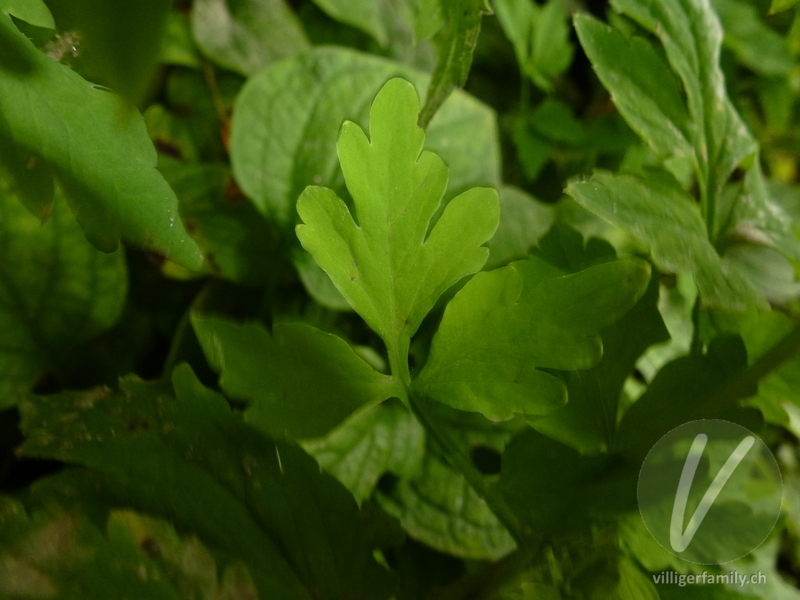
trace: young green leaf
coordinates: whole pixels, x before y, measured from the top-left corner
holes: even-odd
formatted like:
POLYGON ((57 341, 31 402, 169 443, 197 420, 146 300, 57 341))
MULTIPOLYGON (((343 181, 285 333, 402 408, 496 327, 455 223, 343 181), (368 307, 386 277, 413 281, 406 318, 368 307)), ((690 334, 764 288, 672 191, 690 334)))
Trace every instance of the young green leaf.
POLYGON ((566 403, 566 389, 562 380, 541 368, 568 370, 592 368, 602 357, 602 345, 598 332, 615 321, 631 308, 645 291, 650 277, 649 265, 639 260, 627 259, 599 265, 568 275, 537 257, 475 276, 449 303, 433 341, 428 362, 413 383, 413 390, 460 410, 480 412, 492 420, 510 419, 514 414, 545 415, 566 403))
POLYGON ((405 397, 405 392, 396 379, 379 373, 358 357, 344 340, 302 323, 276 323, 271 333, 255 323, 241 325, 219 318, 193 314, 192 320, 195 331, 211 366, 221 374, 220 385, 231 398, 248 401, 245 421, 274 436, 305 439, 325 434, 362 406, 379 402, 393 396, 405 397))
POLYGON ((456 87, 461 87, 465 84, 471 67, 473 54, 480 31, 482 16, 493 13, 487 0, 442 0, 446 23, 444 37, 439 48, 439 56, 419 119, 420 126, 426 128, 435 114, 456 87))
POLYGON ((262 598, 383 600, 394 595, 395 577, 373 559, 373 550, 399 543, 397 528, 386 516, 367 504, 359 510, 351 495, 329 475, 322 474, 317 463, 295 445, 273 441, 241 422, 221 395, 202 386, 188 366, 180 365, 173 373, 174 397, 163 383, 148 384, 134 377, 121 380, 119 393, 103 388, 48 397, 30 397, 20 405, 26 441, 22 450, 25 455, 51 458, 88 466, 93 490, 113 506, 129 507, 154 517, 168 519, 178 530, 196 534, 204 543, 245 563, 262 598))
MULTIPOLYGON (((21 53, 12 59, 15 65, 29 65, 22 71, 4 68, 0 70, 0 104, 4 107, 0 125, 0 140, 8 154, 25 156, 27 169, 42 163, 55 174, 77 219, 89 240, 102 251, 111 252, 118 247, 120 237, 160 253, 189 268, 198 268, 203 260, 199 250, 185 230, 177 212, 177 201, 173 192, 155 168, 156 154, 140 116, 136 114, 122 114, 119 104, 113 95, 92 85, 66 66, 58 63, 39 51, 14 25, 8 16, 0 14, 0 32, 19 46, 21 53)), ((39 193, 33 212, 41 218, 46 218, 53 199, 39 193)), ((11 164, 12 173, 18 181, 30 181, 30 176, 11 164)), ((8 58, 0 53, 0 64, 5 64, 8 58)))
POLYGON ((298 238, 332 280, 341 293, 387 345, 393 374, 407 380, 406 358, 410 339, 442 293, 464 276, 480 271, 487 259, 488 249, 481 247, 497 229, 499 212, 497 192, 487 188, 472 189, 452 199, 429 234, 430 221, 438 209, 447 186, 448 171, 441 159, 431 152, 422 152, 425 134, 416 124, 419 107, 415 88, 403 79, 393 79, 386 84, 374 101, 370 115, 370 140, 358 125, 348 121, 342 127, 338 150, 346 182, 354 201, 355 218, 345 203, 328 188, 307 187, 298 201, 298 211, 303 223, 297 226, 298 238))
POLYGON ((624 229, 641 241, 649 245, 654 261, 659 268, 666 272, 688 271, 694 276, 703 302, 710 306, 732 309, 743 309, 749 302, 762 306, 766 303, 740 273, 722 260, 711 243, 697 206, 669 174, 654 171, 645 179, 630 175, 597 171, 589 181, 574 181, 568 185, 566 192, 584 207, 611 223, 624 229))
POLYGON ((52 367, 77 343, 90 339, 111 327, 117 320, 124 306, 127 290, 127 274, 123 252, 104 254, 88 244, 59 191, 50 221, 43 225, 19 204, 5 181, 0 178, 0 409, 11 406, 18 392, 27 391, 45 370, 52 367))
POLYGON ((308 50, 310 45, 296 16, 283 0, 198 0, 192 6, 191 19, 193 35, 203 53, 222 66, 247 76, 254 74, 273 61, 302 53, 308 50))

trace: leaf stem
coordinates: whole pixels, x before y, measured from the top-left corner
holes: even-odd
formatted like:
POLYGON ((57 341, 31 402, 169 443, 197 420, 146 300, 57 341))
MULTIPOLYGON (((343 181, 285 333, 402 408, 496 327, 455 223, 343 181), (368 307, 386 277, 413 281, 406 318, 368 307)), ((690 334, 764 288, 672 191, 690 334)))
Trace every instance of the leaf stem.
POLYGON ((516 515, 506 502, 502 495, 492 488, 481 473, 477 470, 459 446, 440 425, 430 410, 427 399, 409 389, 409 403, 412 410, 426 431, 438 445, 446 459, 454 469, 460 472, 475 491, 486 503, 506 528, 521 549, 530 545, 531 531, 522 525, 516 515))

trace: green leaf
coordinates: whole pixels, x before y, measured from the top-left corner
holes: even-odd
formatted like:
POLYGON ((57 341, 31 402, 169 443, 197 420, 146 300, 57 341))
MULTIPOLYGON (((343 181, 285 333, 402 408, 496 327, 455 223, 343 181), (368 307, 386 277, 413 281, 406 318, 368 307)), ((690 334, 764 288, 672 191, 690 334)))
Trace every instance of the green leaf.
POLYGON ((728 48, 736 55, 740 62, 757 73, 769 76, 787 75, 795 65, 786 39, 765 24, 761 19, 754 5, 742 0, 713 0, 712 5, 720 20, 724 31, 723 45, 728 48))
POLYGON ((617 107, 628 123, 648 144, 660 159, 675 156, 694 159, 694 150, 692 146, 692 123, 677 83, 669 67, 650 42, 643 38, 635 36, 628 40, 618 31, 589 16, 580 14, 575 16, 575 26, 579 39, 603 85, 610 91, 617 107))
POLYGON ((625 412, 619 425, 618 444, 620 451, 636 457, 644 457, 656 441, 673 428, 688 421, 707 418, 716 418, 740 400, 755 395, 757 388, 753 382, 742 376, 747 365, 747 354, 744 346, 739 338, 723 337, 715 340, 710 344, 707 354, 683 357, 670 362, 659 371, 642 396, 625 412))
POLYGON ((50 29, 55 29, 55 23, 52 15, 43 0, 0 0, 0 12, 6 13, 11 15, 34 26, 50 29))
POLYGON ((257 428, 274 436, 293 439, 318 437, 326 433, 363 405, 376 403, 393 396, 405 398, 405 391, 394 378, 378 373, 354 352, 343 339, 302 323, 276 323, 271 333, 255 323, 240 325, 223 319, 193 314, 192 321, 195 332, 211 366, 221 374, 220 385, 231 398, 248 401, 245 420, 257 428))
POLYGON ((174 190, 179 200, 179 210, 186 227, 201 249, 205 258, 205 270, 217 276, 246 285, 265 286, 278 271, 278 232, 237 189, 227 166, 221 165, 204 165, 162 161, 159 170, 174 190))
POLYGON ((279 59, 297 55, 309 49, 310 45, 296 15, 283 0, 197 0, 193 5, 191 15, 192 30, 194 37, 203 53, 225 68, 238 72, 246 76, 253 75, 270 63, 279 59))
POLYGON ((608 451, 616 435, 617 418, 620 397, 625 382, 632 372, 638 359, 650 345, 670 339, 658 310, 659 277, 653 276, 647 290, 634 307, 615 323, 600 332, 603 343, 603 358, 594 368, 584 371, 573 371, 566 375, 569 403, 543 417, 528 419, 529 423, 538 431, 585 454, 593 454, 608 451))
POLYGON ((715 201, 732 172, 757 151, 757 145, 728 98, 723 74, 718 62, 722 40, 722 28, 709 3, 695 0, 666 0, 662 2, 641 2, 637 0, 612 0, 614 8, 628 16, 661 41, 670 64, 681 80, 689 115, 692 122, 691 132, 701 196, 712 219, 715 213, 715 201))
POLYGON ((52 368, 79 342, 90 339, 108 329, 117 321, 125 302, 127 287, 127 274, 123 252, 105 255, 88 244, 59 191, 50 221, 43 225, 20 205, 4 179, 0 179, 0 311, 0 409, 11 406, 18 392, 28 391, 46 369, 52 368))
POLYGON ((444 103, 456 87, 462 87, 466 82, 472 62, 472 58, 479 34, 483 15, 492 13, 487 0, 443 0, 443 4, 446 22, 444 35, 439 47, 439 56, 419 119, 420 126, 426 128, 438 110, 444 103))
POLYGON ((155 70, 171 4, 171 0, 124 0, 110 3, 105 0, 51 0, 50 4, 60 25, 66 25, 80 32, 82 59, 93 80, 108 86, 134 105, 140 104, 145 98, 155 70))
POLYGON ((510 442, 503 455, 501 476, 498 487, 520 518, 534 530, 545 534, 566 533, 584 528, 593 520, 614 512, 629 511, 636 508, 636 479, 638 468, 616 465, 608 455, 586 456, 536 431, 528 430, 519 434, 510 442))
POLYGON ((622 228, 642 242, 648 244, 655 263, 662 271, 673 272, 686 271, 692 273, 704 303, 709 306, 732 309, 741 309, 751 302, 763 306, 765 302, 736 269, 732 268, 721 259, 708 239, 705 226, 696 205, 673 178, 665 173, 652 171, 646 180, 635 176, 597 171, 588 182, 574 181, 568 185, 566 192, 584 207, 611 223, 622 228))
POLYGON ((543 416, 566 403, 566 388, 559 378, 541 369, 589 369, 602 358, 602 346, 598 331, 614 322, 632 307, 644 292, 650 277, 650 265, 638 260, 628 259, 591 267, 573 275, 567 275, 540 259, 534 258, 474 276, 448 305, 433 341, 428 362, 412 385, 416 391, 460 410, 480 412, 492 420, 510 419, 515 413, 543 416))
POLYGON ((425 435, 421 425, 402 403, 390 399, 375 406, 369 406, 357 412, 323 438, 303 442, 302 447, 317 460, 322 468, 333 474, 355 497, 359 504, 371 495, 381 476, 390 473, 402 479, 409 479, 419 472, 425 449, 425 435))
POLYGON ((526 0, 496 0, 493 4, 499 21, 506 35, 513 44, 517 60, 523 73, 542 89, 550 92, 553 88, 553 80, 568 68, 572 60, 574 49, 569 40, 570 31, 567 11, 563 0, 548 0, 543 6, 526 0))
POLYGON ((272 441, 241 422, 220 395, 203 387, 185 364, 173 372, 174 398, 163 384, 147 384, 133 377, 120 381, 120 392, 101 389, 43 397, 32 397, 21 404, 22 426, 27 437, 22 452, 29 456, 47 457, 85 465, 94 470, 92 488, 113 506, 125 506, 174 523, 177 530, 193 533, 207 544, 245 563, 262 598, 288 599, 390 598, 394 587, 393 576, 373 560, 373 550, 397 542, 396 528, 368 505, 359 511, 351 495, 330 476, 321 474, 316 462, 294 445, 272 441))
MULTIPOLYGON (((343 120, 349 119, 366 128, 369 108, 376 94, 388 79, 398 75, 409 80, 421 91, 430 81, 425 74, 386 60, 340 48, 318 48, 303 56, 282 61, 269 67, 249 80, 236 101, 231 131, 231 159, 236 180, 259 210, 288 231, 296 222, 296 201, 303 189, 311 183, 330 187, 343 197, 346 192, 336 153, 336 143, 343 120)), ((444 201, 473 186, 500 186, 500 157, 498 135, 494 112, 465 93, 455 92, 442 108, 426 132, 426 149, 437 153, 450 168, 449 189, 444 201)))
POLYGON ((500 213, 499 225, 496 232, 487 245, 491 253, 484 268, 489 270, 526 257, 529 251, 548 230, 555 219, 554 209, 529 195, 522 190, 511 186, 503 186, 499 191, 500 213))
POLYGON ((490 238, 497 227, 499 212, 497 193, 493 189, 477 188, 463 193, 449 202, 433 228, 428 232, 431 219, 438 209, 447 186, 448 170, 440 158, 431 152, 422 152, 425 134, 416 124, 419 107, 415 88, 403 79, 393 79, 386 84, 373 103, 370 120, 370 140, 356 123, 345 122, 337 146, 346 182, 354 201, 356 222, 347 205, 329 188, 307 187, 298 201, 298 211, 303 223, 296 228, 298 237, 350 304, 386 343, 394 375, 403 377, 410 338, 442 293, 463 277, 482 269, 489 252, 480 246, 490 238))
MULTIPOLYGON (((485 502, 468 483, 462 474, 452 468, 434 443, 429 439, 420 467, 413 477, 382 481, 376 493, 376 499, 385 510, 400 521, 408 535, 440 551, 467 559, 498 560, 516 548, 514 540, 485 502)), ((495 478, 499 467, 499 457, 509 439, 525 423, 513 422, 497 425, 476 414, 459 412, 440 404, 432 403, 430 408, 436 412, 438 422, 461 448, 473 458, 482 454, 495 458, 491 471, 495 478)))
MULTIPOLYGON (((198 268, 202 260, 199 250, 184 229, 178 216, 176 196, 155 168, 156 155, 141 118, 135 114, 121 114, 119 105, 113 95, 90 84, 70 69, 39 52, 27 38, 15 28, 8 17, 0 15, 0 31, 15 40, 24 50, 23 58, 31 63, 31 69, 24 73, 3 70, 0 74, 0 103, 4 107, 0 122, 0 140, 20 162, 10 166, 17 181, 29 179, 17 166, 21 163, 32 169, 42 164, 56 175, 71 207, 88 239, 99 249, 109 252, 118 247, 120 237, 160 253, 189 268, 198 268)), ((44 219, 50 210, 51 197, 41 195, 25 204, 44 219)))

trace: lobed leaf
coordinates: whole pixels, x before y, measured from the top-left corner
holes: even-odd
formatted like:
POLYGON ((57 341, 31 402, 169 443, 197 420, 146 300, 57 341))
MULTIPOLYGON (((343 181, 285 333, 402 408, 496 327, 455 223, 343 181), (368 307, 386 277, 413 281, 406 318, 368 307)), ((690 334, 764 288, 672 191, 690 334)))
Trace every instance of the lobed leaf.
POLYGON ((439 207, 447 185, 447 168, 439 157, 430 152, 422 152, 425 134, 416 124, 419 107, 415 90, 411 84, 398 78, 388 82, 375 99, 371 110, 370 140, 359 126, 351 122, 345 123, 337 146, 345 179, 354 202, 355 218, 346 204, 330 188, 308 187, 298 200, 298 212, 303 222, 297 228, 298 238, 352 306, 389 347, 391 361, 405 360, 410 339, 442 293, 463 277, 482 269, 489 251, 481 247, 492 235, 497 227, 499 213, 497 193, 493 189, 479 188, 470 190, 451 200, 429 233, 430 222, 439 207))
POLYGON ((240 325, 221 318, 203 316, 196 313, 191 317, 195 332, 211 366, 221 374, 220 385, 231 398, 248 401, 244 419, 257 428, 273 436, 304 439, 322 436, 362 406, 379 402, 393 396, 405 398, 405 391, 394 378, 378 373, 354 352, 344 340, 303 323, 276 323, 271 333, 255 323, 240 325))
POLYGON ((545 415, 566 403, 566 389, 561 379, 541 369, 575 370, 592 368, 602 358, 602 344, 598 333, 628 311, 645 291, 650 277, 649 265, 638 260, 628 259, 590 267, 576 274, 568 275, 540 259, 532 258, 489 272, 483 272, 472 278, 448 305, 433 341, 427 363, 413 383, 413 390, 460 410, 480 412, 492 420, 510 419, 514 414, 545 415))
POLYGON ((174 398, 163 384, 147 384, 133 377, 121 380, 119 393, 101 389, 26 399, 20 406, 26 440, 20 451, 25 455, 57 459, 90 467, 94 491, 112 506, 129 507, 172 522, 178 530, 194 533, 205 543, 243 562, 250 572, 260 597, 289 599, 390 598, 394 588, 394 577, 373 559, 373 549, 397 543, 397 530, 390 521, 366 505, 359 511, 351 495, 330 476, 321 474, 316 462, 296 446, 273 441, 242 423, 220 395, 202 386, 188 366, 182 365, 173 372, 174 398))

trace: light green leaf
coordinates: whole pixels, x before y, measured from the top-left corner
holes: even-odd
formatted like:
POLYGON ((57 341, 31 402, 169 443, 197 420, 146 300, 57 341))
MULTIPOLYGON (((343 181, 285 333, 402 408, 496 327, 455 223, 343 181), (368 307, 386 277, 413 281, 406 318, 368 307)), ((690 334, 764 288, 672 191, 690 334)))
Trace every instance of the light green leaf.
POLYGON ((472 57, 478 38, 483 15, 492 13, 487 0, 442 0, 445 14, 445 32, 439 48, 439 56, 419 119, 420 126, 426 128, 436 113, 456 87, 462 87, 466 82, 472 62, 472 57))
POLYGON ((343 339, 302 323, 276 323, 271 333, 255 323, 241 325, 219 318, 193 314, 192 321, 195 332, 211 366, 221 374, 220 386, 232 398, 249 402, 244 419, 259 429, 277 437, 312 438, 325 434, 362 406, 376 403, 393 396, 405 398, 405 391, 394 378, 378 373, 354 352, 343 339))
POLYGON ((568 370, 592 368, 602 358, 602 345, 598 332, 615 321, 631 308, 645 291, 650 277, 650 265, 638 260, 623 260, 591 267, 569 276, 537 257, 474 276, 448 305, 433 341, 428 362, 412 385, 416 391, 460 410, 480 412, 492 420, 510 419, 515 413, 543 416, 566 403, 566 389, 563 381, 541 368, 568 370))
MULTIPOLYGON (((52 171, 61 184, 70 205, 88 239, 100 249, 109 252, 118 247, 120 237, 159 253, 189 268, 198 268, 203 260, 199 250, 184 229, 179 217, 175 195, 155 168, 156 154, 140 116, 136 114, 122 114, 114 96, 90 84, 70 69, 39 52, 27 38, 15 28, 8 16, 0 16, 0 30, 24 50, 22 57, 30 65, 24 72, 4 70, 0 74, 0 103, 4 107, 0 123, 0 140, 20 162, 10 167, 17 180, 26 181, 26 174, 15 168, 21 164, 31 169, 44 164, 47 170, 40 175, 50 177, 46 171, 52 171)), ((25 204, 43 219, 49 213, 52 197, 40 194, 25 204)))
POLYGON ((631 126, 648 144, 661 159, 676 156, 695 160, 692 144, 692 124, 676 81, 668 66, 649 41, 636 35, 628 40, 618 31, 587 15, 576 15, 575 27, 582 45, 602 83, 611 93, 617 108, 631 126))
POLYGON ((243 423, 220 395, 202 386, 187 365, 181 365, 173 372, 174 397, 163 383, 147 384, 134 377, 121 380, 119 393, 104 388, 45 397, 31 397, 20 405, 26 439, 22 453, 86 465, 84 486, 112 506, 124 506, 171 522, 178 531, 195 534, 204 543, 246 564, 261 598, 336 600, 343 597, 367 600, 389 599, 395 591, 394 577, 373 559, 373 550, 397 543, 397 528, 371 505, 358 508, 351 495, 329 475, 322 474, 317 463, 296 446, 271 440, 243 423))
POLYGON ((523 73, 542 89, 550 92, 553 87, 553 79, 568 68, 572 60, 574 49, 569 40, 570 31, 567 10, 563 0, 549 0, 543 5, 525 0, 495 0, 493 4, 499 21, 506 35, 513 44, 518 62, 523 73))
POLYGON ((16 394, 28 390, 46 369, 53 367, 77 343, 91 338, 110 328, 118 319, 125 301, 127 289, 127 273, 122 251, 107 255, 88 245, 59 191, 50 221, 43 225, 20 205, 5 181, 0 180, 0 410, 14 403, 16 394))
POLYGON ((543 203, 519 189, 511 186, 503 186, 499 192, 500 208, 500 218, 497 230, 487 245, 491 252, 484 268, 488 270, 504 265, 511 261, 525 258, 533 246, 548 230, 554 221, 555 213, 553 207, 543 203))
POLYGON ((377 40, 382 45, 387 45, 389 36, 388 29, 384 13, 387 9, 387 2, 383 0, 313 0, 317 6, 334 19, 357 28, 367 33, 377 40))
MULTIPOLYGON (((296 201, 303 189, 311 183, 329 187, 343 197, 346 192, 336 153, 336 143, 343 120, 349 119, 366 128, 369 108, 375 96, 386 81, 395 76, 402 76, 422 91, 428 84, 430 77, 397 63, 339 48, 318 48, 303 56, 282 61, 269 67, 248 81, 237 100, 232 121, 231 159, 236 180, 258 209, 286 230, 293 228, 296 221, 296 201)), ((444 201, 474 186, 500 186, 500 154, 495 112, 462 92, 455 92, 444 105, 426 131, 426 149, 437 153, 450 168, 449 188, 444 201)))
MULTIPOLYGON (((415 476, 381 482, 376 493, 376 499, 385 510, 400 521, 408 535, 442 552, 469 559, 486 560, 498 560, 516 548, 514 540, 487 505, 458 471, 451 467, 433 442, 429 440, 422 462, 415 476)), ((438 423, 445 428, 449 436, 476 462, 475 457, 483 454, 494 458, 492 469, 482 469, 495 478, 500 466, 500 456, 513 433, 526 425, 518 421, 497 425, 486 420, 481 415, 459 412, 437 403, 431 403, 430 409, 436 413, 438 423)))
POLYGON ((720 20, 724 31, 723 45, 728 48, 736 55, 740 62, 757 73, 769 76, 787 75, 795 66, 786 39, 765 24, 759 16, 756 6, 743 0, 713 0, 712 5, 720 20))
POLYGON ((0 0, 0 12, 6 13, 11 15, 34 26, 50 29, 55 29, 55 23, 49 9, 43 0, 0 0))
POLYGON ((583 206, 609 222, 622 228, 639 240, 649 245, 655 263, 662 270, 668 272, 689 271, 694 276, 703 302, 709 306, 741 310, 750 302, 763 306, 765 302, 739 272, 723 262, 709 241, 701 215, 692 200, 671 176, 654 170, 646 180, 635 176, 597 171, 588 182, 573 181, 565 191, 583 206))
POLYGON ((421 425, 402 403, 390 399, 375 406, 368 406, 353 415, 323 438, 303 442, 302 447, 317 460, 322 468, 333 474, 355 497, 359 504, 371 495, 381 476, 390 473, 402 479, 409 479, 419 472, 425 449, 425 435, 421 425))
POLYGON ((441 159, 431 152, 422 152, 425 134, 416 124, 419 107, 415 87, 400 78, 387 83, 375 99, 371 110, 369 139, 359 126, 351 122, 344 123, 337 147, 348 188, 354 200, 356 222, 347 205, 329 188, 307 187, 298 202, 298 212, 304 223, 297 227, 297 236, 350 304, 382 338, 388 347, 393 373, 402 378, 410 339, 442 293, 463 277, 482 269, 489 252, 480 246, 490 238, 497 227, 499 212, 497 192, 486 188, 472 189, 451 200, 428 235, 429 226, 447 187, 448 171, 441 159))
POLYGON ((196 0, 192 6, 191 19, 193 35, 202 52, 222 66, 247 76, 255 74, 268 64, 279 59, 297 55, 309 49, 310 45, 295 14, 283 0, 196 0))

